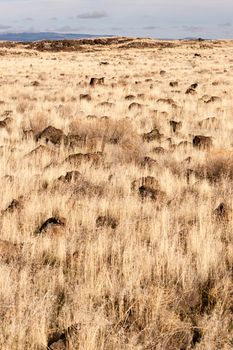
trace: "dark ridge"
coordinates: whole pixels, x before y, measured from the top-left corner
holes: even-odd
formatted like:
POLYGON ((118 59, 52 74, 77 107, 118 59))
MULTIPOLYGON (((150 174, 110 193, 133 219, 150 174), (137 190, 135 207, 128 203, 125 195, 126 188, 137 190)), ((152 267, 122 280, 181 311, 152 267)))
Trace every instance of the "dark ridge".
MULTIPOLYGON (((0 40, 5 41, 6 41, 29 42, 43 40, 57 40, 72 39, 93 38, 103 37, 103 35, 80 34, 66 33, 46 32, 34 32, 36 33, 28 32, 22 32, 20 33, 0 33, 0 40)), ((105 37, 110 37, 110 35, 106 35, 105 37)))

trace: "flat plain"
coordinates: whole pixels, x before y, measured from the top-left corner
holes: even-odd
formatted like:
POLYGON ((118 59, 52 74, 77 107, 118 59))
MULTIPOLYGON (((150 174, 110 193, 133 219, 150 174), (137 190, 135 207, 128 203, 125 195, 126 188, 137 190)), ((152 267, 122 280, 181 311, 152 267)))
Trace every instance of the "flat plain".
POLYGON ((230 350, 233 346, 233 220, 233 41, 160 41, 145 39, 110 38, 93 40, 28 43, 0 43, 0 317, 1 321, 0 350, 119 350, 190 350, 230 350))

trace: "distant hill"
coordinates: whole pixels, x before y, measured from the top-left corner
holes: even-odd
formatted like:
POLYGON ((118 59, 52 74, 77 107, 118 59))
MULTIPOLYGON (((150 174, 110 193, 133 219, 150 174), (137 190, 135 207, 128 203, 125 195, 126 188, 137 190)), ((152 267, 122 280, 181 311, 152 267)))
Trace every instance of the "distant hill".
MULTIPOLYGON (((37 32, 33 33, 27 32, 24 32, 20 33, 0 33, 0 40, 3 41, 12 41, 27 42, 43 40, 54 40, 73 39, 92 38, 96 38, 104 36, 102 35, 78 34, 74 34, 70 33, 66 34, 62 33, 50 32, 37 32)), ((103 35, 106 37, 111 37, 111 35, 103 35)))

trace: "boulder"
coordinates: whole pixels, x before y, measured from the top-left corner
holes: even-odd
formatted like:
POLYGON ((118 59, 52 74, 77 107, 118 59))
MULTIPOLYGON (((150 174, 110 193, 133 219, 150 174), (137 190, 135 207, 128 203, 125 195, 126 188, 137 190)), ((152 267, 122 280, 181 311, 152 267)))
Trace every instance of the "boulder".
POLYGON ((44 234, 55 235, 60 235, 64 233, 64 229, 66 225, 66 219, 62 217, 50 217, 37 229, 35 233, 38 235, 44 234))
POLYGON ((208 149, 213 145, 212 138, 208 136, 198 135, 196 135, 193 139, 193 146, 200 149, 208 149))
POLYGON ((97 85, 103 85, 104 83, 104 77, 100 78, 96 78, 92 77, 90 81, 90 85, 93 87, 97 85))
POLYGON ((53 144, 58 145, 60 145, 63 141, 65 144, 66 140, 66 136, 63 132, 63 131, 52 126, 48 126, 42 131, 36 135, 36 141, 43 140, 47 143, 50 142, 53 144))
POLYGON ((119 220, 113 217, 108 215, 103 215, 105 216, 98 216, 96 220, 96 226, 97 228, 106 227, 110 227, 112 229, 116 229, 119 223, 119 220))

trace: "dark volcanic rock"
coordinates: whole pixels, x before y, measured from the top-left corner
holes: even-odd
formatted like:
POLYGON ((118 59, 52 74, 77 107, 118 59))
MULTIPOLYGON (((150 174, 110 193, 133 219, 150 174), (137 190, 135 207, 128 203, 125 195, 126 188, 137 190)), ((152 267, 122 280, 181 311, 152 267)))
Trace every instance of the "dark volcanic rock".
POLYGON ((118 227, 119 222, 116 218, 106 215, 108 216, 98 216, 96 220, 96 226, 97 228, 104 227, 111 227, 112 229, 116 229, 117 225, 118 227))
POLYGON ((173 87, 177 87, 178 86, 178 82, 176 81, 171 81, 169 84, 169 86, 173 87))
POLYGON ((228 221, 230 216, 231 212, 230 208, 223 202, 221 202, 217 208, 213 211, 213 213, 215 217, 218 221, 228 221))
POLYGON ((156 164, 157 166, 157 161, 154 159, 148 156, 147 156, 145 157, 144 157, 140 164, 142 167, 146 167, 153 168, 156 164))
POLYGON ((170 120, 169 125, 170 123, 171 128, 174 133, 179 130, 180 130, 182 126, 182 122, 178 122, 174 120, 170 120))
POLYGON ((213 96, 211 97, 205 101, 204 102, 208 104, 208 103, 221 101, 221 98, 217 96, 213 96))
POLYGON ((193 146, 198 148, 207 149, 211 147, 213 145, 212 138, 208 136, 198 135, 193 138, 193 146))
POLYGON ((4 120, 0 121, 0 128, 9 128, 9 127, 13 120, 11 119, 13 118, 8 117, 7 116, 4 120))
POLYGON ((104 85, 104 77, 100 78, 96 78, 92 77, 90 81, 90 85, 93 87, 97 85, 104 85))
POLYGON ((67 172, 65 176, 63 175, 58 178, 58 180, 59 180, 66 183, 76 183, 78 181, 82 180, 82 174, 80 172, 76 171, 71 171, 67 172))
POLYGON ((128 101, 133 100, 137 97, 133 95, 127 95, 126 97, 125 95, 125 100, 130 100, 128 101))
POLYGON ((166 152, 166 150, 162 147, 160 147, 162 146, 158 147, 153 148, 152 152, 153 150, 153 153, 158 154, 165 154, 166 152))
POLYGON ((42 131, 36 135, 36 141, 43 140, 47 143, 50 142, 56 145, 60 145, 62 142, 66 143, 66 140, 67 138, 63 131, 52 126, 48 126, 42 131))
POLYGON ((35 233, 37 234, 41 234, 49 232, 53 234, 55 233, 59 233, 59 231, 60 229, 65 227, 66 225, 66 219, 62 217, 51 217, 45 221, 36 231, 35 233))
POLYGON ((0 239, 0 261, 2 261, 7 264, 17 260, 20 258, 22 250, 22 245, 3 240, 0 239))
POLYGON ((9 205, 8 205, 6 209, 1 212, 4 213, 13 213, 14 211, 22 208, 22 197, 21 197, 17 200, 18 199, 13 199, 9 205))
POLYGON ((143 106, 139 103, 134 102, 130 104, 128 108, 129 110, 136 109, 141 109, 142 107, 143 106))
POLYGON ((85 153, 87 154, 80 153, 72 154, 67 157, 64 162, 68 162, 68 163, 73 165, 74 166, 78 166, 83 162, 89 162, 93 165, 97 165, 101 163, 102 161, 102 153, 98 152, 96 153, 85 153))
POLYGON ((160 190, 160 186, 158 180, 151 176, 146 176, 148 177, 143 177, 139 179, 132 182, 131 187, 132 190, 137 192, 142 200, 146 199, 150 199, 154 201, 158 201, 163 202, 166 196, 164 192, 160 190))
POLYGON ((79 99, 80 97, 80 101, 81 100, 91 101, 91 96, 88 94, 80 94, 79 99))
POLYGON ((160 190, 148 187, 143 185, 139 187, 139 193, 141 197, 142 200, 147 199, 145 198, 155 201, 160 198, 162 193, 161 192, 160 190))
POLYGON ((64 339, 59 339, 59 340, 51 344, 48 349, 51 350, 67 350, 68 348, 66 346, 66 340, 64 339))
POLYGON ((137 190, 140 186, 144 186, 153 188, 157 189, 159 187, 159 183, 158 180, 151 176, 146 176, 133 181, 131 185, 131 189, 133 190, 137 190))
POLYGON ((160 140, 162 136, 162 134, 160 134, 159 130, 155 128, 148 133, 143 134, 143 140, 147 142, 151 142, 155 140, 160 140))
POLYGON ((170 98, 161 98, 156 101, 159 103, 165 103, 171 105, 176 105, 174 100, 170 98))

